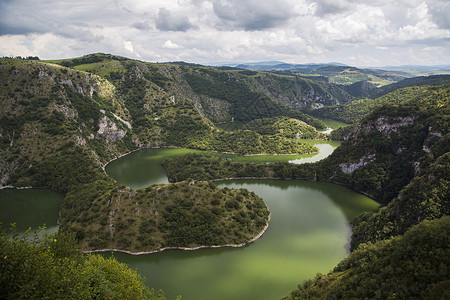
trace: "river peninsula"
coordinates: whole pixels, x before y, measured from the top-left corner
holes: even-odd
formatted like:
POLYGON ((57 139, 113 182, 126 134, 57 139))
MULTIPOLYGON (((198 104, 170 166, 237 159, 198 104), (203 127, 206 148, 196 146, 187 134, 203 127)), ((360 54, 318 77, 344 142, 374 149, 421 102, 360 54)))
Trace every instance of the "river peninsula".
POLYGON ((102 194, 98 194, 104 187, 100 186, 96 189, 72 192, 67 195, 61 211, 61 217, 69 230, 74 231, 81 241, 82 250, 118 251, 133 254, 145 254, 158 252, 168 249, 178 249, 191 250, 209 247, 241 247, 261 236, 268 227, 270 213, 263 200, 254 193, 244 189, 221 188, 210 182, 185 181, 180 183, 156 185, 135 191, 124 187, 107 190, 102 194), (94 203, 82 216, 72 215, 77 204, 85 202, 85 197, 95 197, 94 203))

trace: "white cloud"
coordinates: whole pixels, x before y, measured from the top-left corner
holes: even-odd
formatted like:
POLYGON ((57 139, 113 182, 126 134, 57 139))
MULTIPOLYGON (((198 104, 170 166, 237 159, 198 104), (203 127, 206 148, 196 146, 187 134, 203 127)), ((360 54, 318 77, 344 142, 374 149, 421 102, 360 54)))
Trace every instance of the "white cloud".
POLYGON ((26 45, 27 37, 23 35, 4 35, 0 37, 0 52, 2 56, 23 56, 23 57, 36 55, 35 53, 29 49, 26 45))
POLYGON ((181 46, 177 44, 172 42, 171 40, 168 40, 163 44, 163 48, 170 49, 178 49, 182 48, 181 46))
POLYGON ((132 42, 128 40, 128 41, 123 42, 124 46, 124 48, 130 52, 131 53, 135 52, 134 51, 132 42))
POLYGON ((24 0, 0 1, 0 55, 36 55, 42 58, 72 57, 95 52, 104 52, 152 61, 186 60, 191 62, 281 60, 300 63, 337 61, 354 64, 380 63, 385 64, 405 63, 409 60, 419 63, 434 60, 449 61, 450 55, 450 6, 448 0, 403 0, 399 1, 375 0, 278 0, 162 0, 142 1, 134 0, 112 1, 108 0, 88 1, 24 0), (433 58, 425 57, 431 47, 439 47, 442 51, 433 51, 433 58))

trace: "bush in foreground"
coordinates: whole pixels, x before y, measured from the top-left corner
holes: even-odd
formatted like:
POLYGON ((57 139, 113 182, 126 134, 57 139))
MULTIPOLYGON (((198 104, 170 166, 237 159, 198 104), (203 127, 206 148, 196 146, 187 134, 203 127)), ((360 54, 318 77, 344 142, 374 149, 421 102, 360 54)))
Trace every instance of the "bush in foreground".
POLYGON ((17 234, 12 236, 7 235, 5 231, 0 230, 0 299, 143 299, 160 300, 165 299, 162 292, 156 293, 145 286, 141 277, 126 265, 118 262, 115 258, 108 258, 98 255, 85 255, 80 252, 73 235, 59 233, 48 235, 41 239, 37 234, 33 236, 28 233, 21 236, 17 234))

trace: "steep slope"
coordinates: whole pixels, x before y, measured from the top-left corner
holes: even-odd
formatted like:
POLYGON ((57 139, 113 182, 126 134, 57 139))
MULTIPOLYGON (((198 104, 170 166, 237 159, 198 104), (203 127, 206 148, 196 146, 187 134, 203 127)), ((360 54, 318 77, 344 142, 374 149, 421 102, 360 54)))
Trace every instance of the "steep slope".
POLYGON ((176 98, 191 99, 202 114, 214 122, 245 121, 266 117, 283 116, 294 117, 318 128, 325 125, 295 110, 305 107, 319 107, 344 103, 354 98, 341 86, 327 82, 323 77, 302 77, 291 74, 278 74, 271 72, 256 72, 231 68, 215 68, 183 63, 153 64, 127 60, 122 58, 104 54, 93 54, 81 58, 56 62, 72 68, 89 71, 107 78, 118 84, 127 79, 125 68, 132 62, 135 64, 134 71, 138 71, 143 79, 152 82, 176 98))
POLYGON ((318 107, 334 105, 345 103, 353 99, 353 96, 349 95, 342 87, 332 84, 320 77, 315 78, 311 77, 307 78, 294 75, 280 75, 273 73, 263 73, 252 76, 247 79, 252 88, 265 94, 284 106, 296 109, 301 109, 307 107, 318 107))
POLYGON ((449 94, 450 88, 446 86, 428 90, 425 94, 414 95, 409 102, 399 105, 387 105, 376 110, 357 125, 344 143, 327 159, 319 164, 325 170, 323 179, 336 181, 351 186, 356 189, 370 194, 382 202, 387 202, 394 198, 398 193, 411 179, 445 153, 449 151, 447 144, 449 105, 449 94))
POLYGON ((378 109, 357 125, 346 141, 330 158, 319 164, 323 168, 319 179, 334 180, 375 196, 378 200, 388 204, 373 213, 365 213, 353 220, 352 254, 325 277, 320 275, 313 280, 305 282, 286 299, 313 299, 333 297, 342 298, 386 298, 445 299, 450 294, 449 275, 448 271, 450 252, 448 237, 449 228, 450 200, 449 186, 450 170, 449 121, 450 111, 450 98, 447 86, 430 89, 424 98, 422 93, 401 105, 389 105, 378 109))
POLYGON ((432 165, 421 172, 386 206, 374 213, 366 213, 360 216, 353 221, 354 226, 352 240, 352 248, 356 249, 360 244, 373 242, 404 234, 410 227, 419 223, 425 219, 433 220, 450 215, 450 194, 449 190, 450 180, 450 152, 439 157, 432 165))
MULTIPOLYGON (((61 186, 48 176, 56 176, 57 173, 64 174, 64 170, 55 171, 62 166, 58 162, 63 162, 74 167, 66 169, 77 173, 73 179, 75 185, 77 181, 88 181, 101 173, 100 165, 109 159, 127 151, 132 139, 128 125, 122 118, 127 118, 128 112, 119 99, 113 97, 115 88, 111 83, 97 76, 39 62, 2 59, 0 66, 0 77, 4 87, 0 92, 2 107, 0 114, 0 145, 1 185, 8 183, 20 185, 51 186, 58 190, 54 184, 61 186)), ((61 191, 66 191, 70 187, 64 186, 61 191)))
MULTIPOLYGON (((370 195, 383 203, 389 203, 422 170, 426 169, 449 150, 448 143, 449 87, 439 87, 434 89, 427 90, 426 97, 420 98, 421 94, 412 96, 405 104, 383 106, 372 113, 357 125, 349 128, 350 132, 344 137, 345 141, 333 153, 330 157, 316 164, 302 165, 277 164, 260 166, 260 172, 245 174, 246 165, 234 166, 242 176, 263 176, 272 177, 276 174, 280 174, 276 169, 280 167, 285 170, 284 175, 278 177, 339 182, 370 195)), ((191 173, 192 178, 200 179, 208 173, 198 170, 197 174, 191 173)), ((260 130, 266 130, 263 123, 257 123, 260 130)), ((175 164, 181 163, 182 158, 173 158, 179 161, 175 164)), ((268 126, 267 130, 276 130, 268 126)))
POLYGON ((450 75, 433 75, 429 76, 422 76, 404 79, 398 82, 387 85, 380 88, 378 92, 372 95, 371 98, 377 98, 392 92, 398 89, 409 87, 417 86, 430 85, 442 85, 450 82, 450 75))

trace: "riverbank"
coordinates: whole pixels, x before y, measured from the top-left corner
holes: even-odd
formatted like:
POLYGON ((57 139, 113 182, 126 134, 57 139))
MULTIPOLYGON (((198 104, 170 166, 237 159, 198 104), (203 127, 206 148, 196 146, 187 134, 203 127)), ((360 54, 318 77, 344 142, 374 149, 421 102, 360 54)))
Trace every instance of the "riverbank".
MULTIPOLYGON (((287 153, 283 154, 273 153, 268 153, 246 154, 241 154, 233 152, 223 152, 212 150, 205 150, 188 148, 173 146, 160 146, 156 147, 143 147, 127 152, 116 157, 111 159, 102 165, 103 172, 105 170, 106 166, 112 162, 123 157, 138 151, 149 149, 184 149, 201 152, 208 153, 215 153, 227 155, 231 155, 243 157, 264 156, 292 156, 305 155, 316 154, 320 153, 320 150, 315 152, 295 153, 287 153)), ((316 140, 319 141, 327 141, 325 140, 316 140)))

